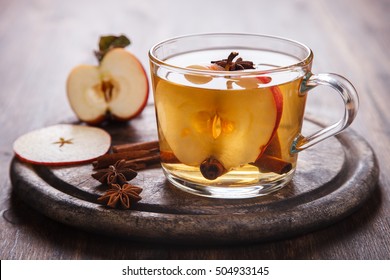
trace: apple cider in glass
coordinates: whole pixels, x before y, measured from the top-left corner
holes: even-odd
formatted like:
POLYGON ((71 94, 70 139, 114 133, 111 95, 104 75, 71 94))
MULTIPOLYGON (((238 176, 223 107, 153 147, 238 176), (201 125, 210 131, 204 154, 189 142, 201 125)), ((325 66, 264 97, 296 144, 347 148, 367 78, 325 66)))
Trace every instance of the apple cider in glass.
POLYGON ((266 195, 285 186, 292 178, 295 171, 299 152, 337 134, 350 125, 356 116, 358 105, 358 96, 352 84, 340 75, 328 73, 313 74, 311 70, 313 54, 309 47, 295 41, 266 35, 222 33, 209 34, 197 34, 173 38, 159 43, 152 47, 149 53, 162 167, 168 181, 177 187, 191 193, 214 198, 246 198, 266 195), (320 85, 329 87, 341 96, 344 103, 344 115, 338 122, 323 128, 306 137, 301 134, 307 92, 320 85))
MULTIPOLYGON (((301 129, 306 97, 298 92, 302 77, 299 72, 278 77, 289 81, 281 84, 277 77, 245 75, 244 69, 241 76, 230 76, 226 73, 219 77, 189 73, 181 74, 168 71, 154 72, 154 94, 157 117, 162 166, 172 180, 196 184, 198 188, 221 187, 221 192, 227 185, 241 193, 243 186, 250 188, 246 191, 251 191, 251 186, 261 184, 266 186, 268 182, 283 181, 292 174, 296 164, 296 154, 290 154, 290 144, 301 129)), ((222 67, 210 62, 229 56, 230 50, 210 50, 200 52, 188 53, 170 58, 165 62, 190 69, 225 71, 222 67)), ((240 50, 237 59, 243 58, 253 61, 253 67, 258 70, 266 70, 278 66, 268 63, 290 59, 280 54, 256 50, 240 50)))

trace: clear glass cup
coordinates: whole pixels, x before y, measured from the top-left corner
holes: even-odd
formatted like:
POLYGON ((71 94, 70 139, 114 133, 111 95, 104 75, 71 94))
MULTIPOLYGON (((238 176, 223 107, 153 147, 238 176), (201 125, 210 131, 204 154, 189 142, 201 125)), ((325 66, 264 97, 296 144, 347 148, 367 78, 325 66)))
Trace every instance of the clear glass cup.
POLYGON ((334 74, 313 74, 311 70, 313 54, 310 48, 295 41, 271 36, 248 34, 220 34, 199 34, 173 38, 157 44, 151 48, 149 55, 161 155, 162 167, 167 178, 172 184, 185 191, 199 195, 217 198, 246 198, 264 195, 282 188, 292 179, 296 166, 298 152, 342 131, 351 124, 357 112, 358 106, 358 95, 351 83, 341 76, 334 74), (344 117, 334 124, 306 137, 301 134, 302 124, 308 90, 320 85, 329 86, 342 97, 345 107, 344 117))

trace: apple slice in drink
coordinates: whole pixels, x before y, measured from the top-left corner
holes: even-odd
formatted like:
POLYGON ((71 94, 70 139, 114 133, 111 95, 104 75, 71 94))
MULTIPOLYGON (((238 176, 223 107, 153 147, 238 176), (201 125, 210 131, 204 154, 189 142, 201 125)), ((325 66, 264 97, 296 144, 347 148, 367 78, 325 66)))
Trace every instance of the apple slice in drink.
POLYGON ((157 86, 155 98, 155 101, 160 132, 177 158, 183 163, 192 166, 198 166, 209 154, 210 143, 212 140, 212 136, 209 132, 208 122, 212 116, 210 112, 212 109, 213 98, 205 93, 204 98, 199 97, 196 93, 189 96, 185 94, 186 87, 173 85, 171 83, 161 80, 157 86))
POLYGON ((198 166, 207 159, 212 158, 221 163, 226 171, 254 161, 263 152, 276 130, 280 120, 281 106, 278 102, 282 102, 282 99, 276 98, 270 88, 242 90, 217 90, 193 88, 189 91, 188 87, 177 85, 164 81, 160 81, 156 90, 156 103, 158 114, 158 120, 163 134, 176 157, 183 163, 192 166, 198 166))
MULTIPOLYGON (((184 77, 190 82, 196 84, 205 84, 209 82, 213 79, 212 77, 204 74, 203 75, 191 74, 185 74, 184 77)), ((215 64, 210 64, 206 65, 190 65, 185 68, 205 71, 209 70, 216 71, 221 71, 225 70, 221 67, 215 64)))

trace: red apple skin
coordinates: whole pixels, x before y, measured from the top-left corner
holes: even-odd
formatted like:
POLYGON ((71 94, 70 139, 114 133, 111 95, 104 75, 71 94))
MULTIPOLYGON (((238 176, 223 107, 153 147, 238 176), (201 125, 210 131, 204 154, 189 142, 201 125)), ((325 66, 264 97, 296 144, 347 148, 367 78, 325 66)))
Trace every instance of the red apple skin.
MULTIPOLYGON (((260 147, 260 153, 256 160, 258 160, 266 149, 265 148, 269 145, 276 133, 280 123, 282 115, 283 109, 283 96, 281 91, 279 87, 277 86, 271 86, 270 89, 273 95, 277 112, 277 117, 275 123, 274 129, 272 133, 272 135, 268 142, 264 147, 260 147)), ((256 78, 263 84, 267 84, 267 83, 271 82, 272 78, 264 76, 256 78)))
POLYGON ((271 87, 271 89, 272 92, 275 100, 277 111, 277 119, 275 123, 275 127, 271 138, 272 139, 278 128, 281 120, 283 109, 283 96, 281 91, 279 87, 275 86, 271 87))
MULTIPOLYGON (((99 156, 87 160, 74 162, 71 161, 67 162, 40 162, 34 161, 21 157, 19 154, 15 153, 15 156, 21 161, 27 163, 38 165, 50 166, 55 167, 65 166, 72 165, 80 165, 84 164, 91 163, 99 157, 101 156, 99 156)), ((108 149, 106 153, 107 153, 109 149, 108 149)))

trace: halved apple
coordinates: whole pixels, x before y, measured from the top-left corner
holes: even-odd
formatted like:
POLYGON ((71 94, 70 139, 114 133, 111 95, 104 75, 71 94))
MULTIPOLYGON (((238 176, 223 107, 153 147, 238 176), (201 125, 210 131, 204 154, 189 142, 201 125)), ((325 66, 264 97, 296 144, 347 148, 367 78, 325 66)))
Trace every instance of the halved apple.
POLYGON ((105 55, 99 66, 85 65, 80 65, 73 69, 69 75, 67 82, 67 93, 68 99, 72 108, 81 121, 91 124, 97 124, 105 120, 109 115, 114 119, 123 121, 128 120, 138 115, 146 105, 149 93, 149 87, 147 75, 143 67, 137 58, 129 52, 122 48, 114 48, 105 55))
POLYGON ((220 162, 227 171, 254 161, 265 149, 276 130, 280 120, 282 99, 269 88, 260 88, 244 90, 218 90, 193 88, 189 91, 187 87, 161 80, 157 85, 155 99, 158 115, 158 120, 161 131, 175 155, 182 163, 193 166, 199 166, 205 159, 212 158, 220 162))

